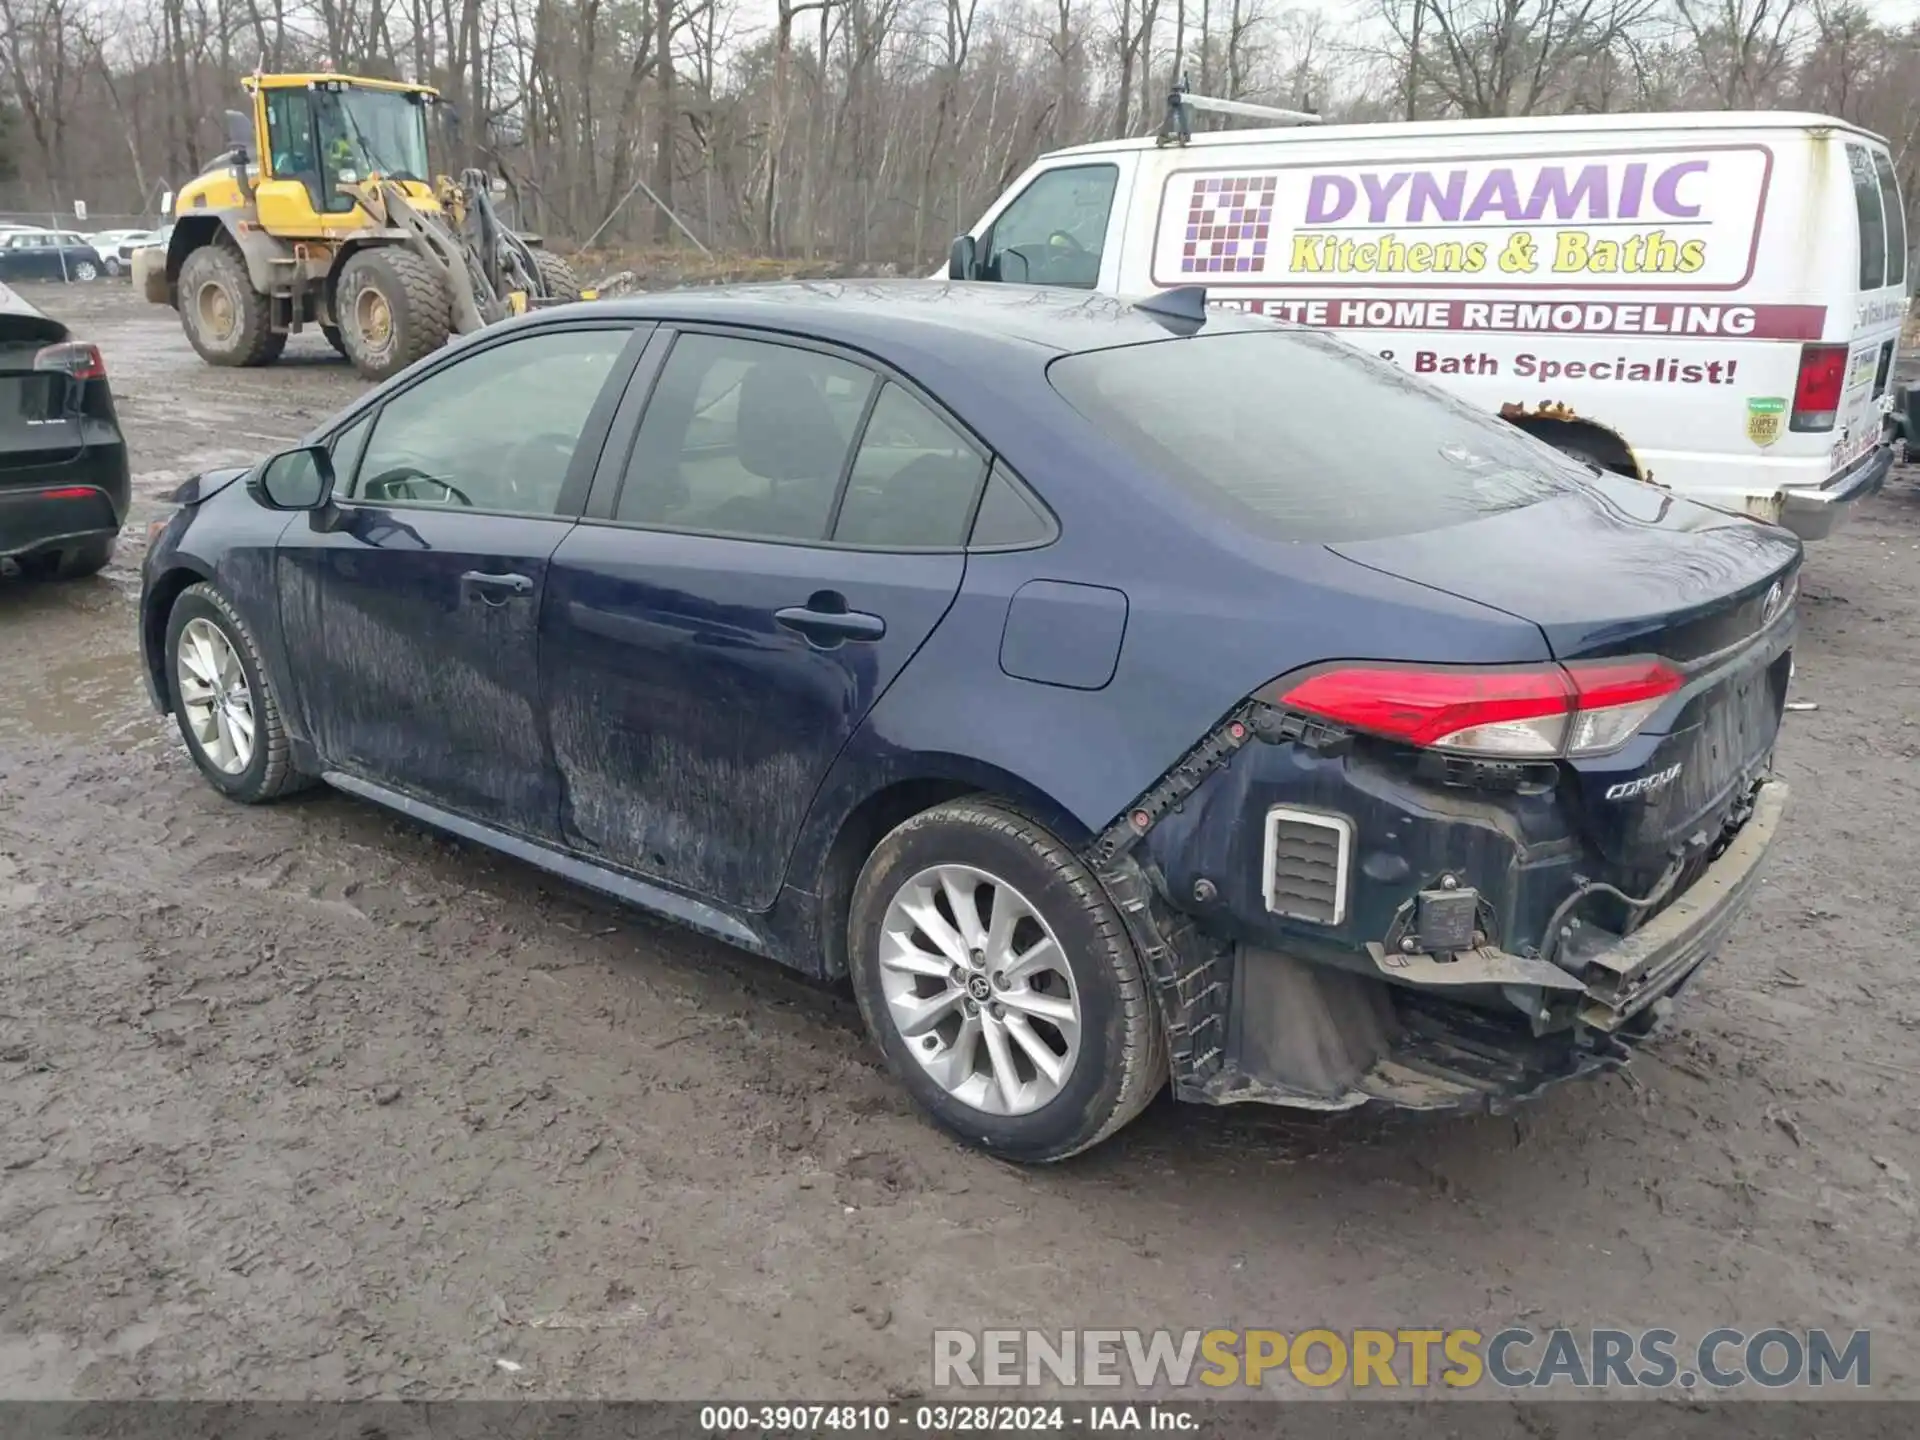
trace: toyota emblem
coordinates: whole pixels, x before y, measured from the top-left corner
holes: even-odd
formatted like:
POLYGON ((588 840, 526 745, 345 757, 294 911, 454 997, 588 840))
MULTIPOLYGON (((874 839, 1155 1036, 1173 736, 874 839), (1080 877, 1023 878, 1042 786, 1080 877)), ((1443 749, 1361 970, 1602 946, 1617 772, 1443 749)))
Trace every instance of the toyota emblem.
POLYGON ((1782 607, 1783 591, 1781 583, 1776 580, 1771 586, 1765 596, 1762 607, 1761 621, 1763 627, 1772 623, 1778 616, 1782 607))

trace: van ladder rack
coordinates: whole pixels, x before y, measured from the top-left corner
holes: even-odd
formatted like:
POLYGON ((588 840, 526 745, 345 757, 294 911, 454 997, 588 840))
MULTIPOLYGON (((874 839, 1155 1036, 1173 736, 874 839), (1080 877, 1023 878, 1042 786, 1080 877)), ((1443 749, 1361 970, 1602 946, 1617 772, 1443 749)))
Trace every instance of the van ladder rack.
POLYGON ((1173 144, 1184 146, 1190 142, 1192 131, 1192 112, 1198 110, 1253 119, 1261 119, 1283 124, 1319 124, 1322 117, 1313 112, 1287 109, 1249 102, 1197 95, 1191 93, 1190 82, 1183 77, 1169 93, 1166 121, 1156 137, 1156 143, 1162 146, 1173 144))

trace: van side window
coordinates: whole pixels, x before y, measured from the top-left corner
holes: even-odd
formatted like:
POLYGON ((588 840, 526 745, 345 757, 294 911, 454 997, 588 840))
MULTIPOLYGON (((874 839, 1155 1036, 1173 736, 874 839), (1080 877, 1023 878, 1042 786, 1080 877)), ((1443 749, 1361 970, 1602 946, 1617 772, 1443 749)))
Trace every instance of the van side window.
POLYGON ((1090 165, 1049 170, 1038 176, 995 220, 983 242, 983 278, 1000 282, 1091 289, 1096 285, 1118 173, 1114 165, 1090 165))
POLYGON ((1894 171, 1888 152, 1875 150, 1873 154, 1874 167, 1877 173, 1886 229, 1887 263, 1886 285, 1905 285, 1908 244, 1903 205, 1894 171))
POLYGON ((1879 182, 1872 159, 1864 146, 1850 143, 1846 148, 1855 197, 1859 234, 1859 265, 1858 288, 1863 291, 1879 290, 1886 283, 1887 255, 1887 233, 1882 214, 1879 182))

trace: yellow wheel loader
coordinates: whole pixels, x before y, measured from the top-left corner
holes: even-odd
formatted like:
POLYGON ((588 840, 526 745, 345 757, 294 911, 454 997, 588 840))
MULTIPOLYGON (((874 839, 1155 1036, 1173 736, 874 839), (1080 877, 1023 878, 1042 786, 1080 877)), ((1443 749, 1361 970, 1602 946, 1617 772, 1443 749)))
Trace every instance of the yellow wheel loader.
POLYGON ((193 347, 214 366, 257 366, 277 359, 289 335, 315 325, 364 377, 382 380, 459 335, 531 308, 580 300, 581 289, 564 260, 500 223, 484 172, 469 169, 457 180, 429 180, 428 118, 442 104, 433 89, 404 83, 327 74, 277 74, 247 79, 252 113, 227 112, 231 148, 176 194, 171 241, 134 254, 135 281, 150 302, 174 306, 193 347))

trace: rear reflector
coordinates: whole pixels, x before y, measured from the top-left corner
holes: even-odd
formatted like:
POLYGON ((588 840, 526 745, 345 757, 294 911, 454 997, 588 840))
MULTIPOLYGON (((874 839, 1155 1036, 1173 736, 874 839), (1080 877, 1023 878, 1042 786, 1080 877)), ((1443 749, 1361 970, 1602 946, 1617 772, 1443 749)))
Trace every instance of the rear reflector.
POLYGON ((85 486, 72 486, 50 489, 39 492, 40 498, 57 500, 80 499, 91 498, 100 493, 96 488, 85 486))
POLYGON ((1311 676, 1279 695, 1277 703, 1369 733, 1436 750, 1504 758, 1551 758, 1600 754, 1624 744, 1685 681, 1681 673, 1660 659, 1637 657, 1622 660, 1487 668, 1372 666, 1340 667, 1311 676))
POLYGON ((1847 345, 1808 344, 1802 346, 1793 407, 1788 429, 1798 432, 1825 432, 1834 428, 1845 381, 1848 361, 1847 345))
POLYGON ((67 342, 43 348, 35 355, 34 366, 36 370, 62 372, 77 380, 106 378, 103 356, 95 345, 82 342, 67 342))

